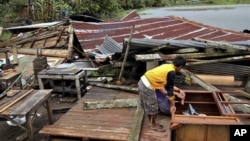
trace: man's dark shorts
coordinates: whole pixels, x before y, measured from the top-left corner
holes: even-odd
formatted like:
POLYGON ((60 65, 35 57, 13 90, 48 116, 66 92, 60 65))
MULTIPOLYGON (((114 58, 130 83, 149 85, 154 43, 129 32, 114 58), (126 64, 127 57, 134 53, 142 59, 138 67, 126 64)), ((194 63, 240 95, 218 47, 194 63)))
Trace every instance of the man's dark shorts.
POLYGON ((154 115, 158 113, 158 104, 156 96, 155 91, 145 86, 141 80, 138 83, 139 94, 140 98, 140 103, 142 107, 147 115, 154 115))

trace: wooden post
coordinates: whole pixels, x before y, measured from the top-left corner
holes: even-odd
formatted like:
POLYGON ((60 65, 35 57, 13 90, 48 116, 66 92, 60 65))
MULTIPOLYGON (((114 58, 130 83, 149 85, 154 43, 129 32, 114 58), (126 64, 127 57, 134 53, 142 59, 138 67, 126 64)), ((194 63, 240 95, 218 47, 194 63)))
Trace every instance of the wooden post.
POLYGON ((130 47, 130 43, 132 38, 132 36, 135 26, 132 26, 130 34, 128 43, 127 44, 127 49, 126 47, 125 55, 123 61, 121 70, 119 76, 118 81, 120 81, 123 74, 124 68, 127 58, 128 52, 130 47))
POLYGON ((73 48, 73 29, 72 25, 70 26, 69 27, 68 31, 69 35, 68 48, 68 54, 67 58, 68 60, 72 60, 73 56, 72 58, 73 48))
POLYGON ((13 64, 15 64, 15 65, 19 63, 18 57, 17 48, 16 44, 15 43, 12 47, 13 53, 13 64))

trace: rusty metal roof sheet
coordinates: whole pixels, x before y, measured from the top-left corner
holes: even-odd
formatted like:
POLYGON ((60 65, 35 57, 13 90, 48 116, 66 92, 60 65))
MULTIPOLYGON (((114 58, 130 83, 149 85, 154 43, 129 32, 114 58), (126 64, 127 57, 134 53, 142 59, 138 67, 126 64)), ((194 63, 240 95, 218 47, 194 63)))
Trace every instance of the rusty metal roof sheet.
POLYGON ((250 35, 244 33, 227 30, 206 25, 175 16, 170 16, 162 18, 147 18, 143 19, 137 18, 131 18, 124 21, 107 21, 99 23, 83 22, 71 21, 75 33, 80 43, 83 50, 85 51, 91 49, 95 49, 96 45, 100 45, 104 42, 104 37, 107 35, 120 44, 122 44, 124 39, 129 37, 131 26, 135 25, 135 29, 133 34, 133 38, 145 38, 150 36, 151 39, 157 39, 180 40, 187 40, 196 37, 210 40, 219 41, 229 41, 227 42, 245 41, 250 40, 250 35))

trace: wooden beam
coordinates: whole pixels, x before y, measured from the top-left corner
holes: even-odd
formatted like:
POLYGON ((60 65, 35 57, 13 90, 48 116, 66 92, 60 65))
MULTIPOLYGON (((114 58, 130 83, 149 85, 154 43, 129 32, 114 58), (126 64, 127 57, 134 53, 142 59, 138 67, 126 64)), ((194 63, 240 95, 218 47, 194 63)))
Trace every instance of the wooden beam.
POLYGON ((73 58, 72 53, 73 55, 73 38, 74 40, 73 35, 73 29, 72 25, 70 25, 68 30, 69 34, 68 49, 68 54, 67 58, 68 60, 72 60, 73 58))
MULTIPOLYGON (((183 54, 185 53, 181 54, 165 54, 167 55, 162 54, 160 55, 163 61, 164 60, 169 60, 169 59, 173 60, 176 56, 182 56, 187 59, 196 59, 201 58, 216 57, 230 56, 235 55, 235 53, 229 52, 222 53, 216 52, 214 53, 189 53, 183 54)), ((241 53, 237 53, 237 55, 246 55, 249 53, 245 52, 243 54, 243 52, 241 53)))
MULTIPOLYGON (((50 57, 55 57, 66 58, 68 54, 68 51, 67 50, 57 49, 40 49, 42 50, 40 55, 50 57)), ((21 54, 32 55, 37 55, 37 49, 25 48, 18 48, 17 51, 17 53, 21 54)), ((13 53, 13 49, 10 49, 10 52, 13 53)))
POLYGON ((140 134, 142 126, 144 115, 144 110, 140 107, 142 106, 137 106, 137 109, 133 120, 132 127, 128 136, 128 140, 126 141, 139 141, 140 134))
MULTIPOLYGON (((197 62, 190 62, 187 64, 190 65, 204 64, 206 63, 221 62, 234 61, 245 60, 250 59, 250 55, 241 55, 243 56, 238 56, 223 58, 219 59, 205 60, 200 60, 194 59, 193 61, 195 61, 197 62)), ((191 59, 188 61, 191 61, 193 60, 191 59)))
POLYGON ((134 107, 138 106, 139 101, 138 98, 131 98, 129 99, 123 99, 107 100, 95 101, 91 101, 83 102, 83 109, 86 110, 95 109, 116 108, 121 108, 134 107))
POLYGON ((88 82, 92 85, 94 85, 99 87, 110 88, 114 89, 123 90, 131 92, 138 94, 138 88, 136 87, 132 87, 119 85, 105 84, 93 82, 88 82))
POLYGON ((243 50, 246 51, 250 51, 250 48, 243 46, 238 45, 234 45, 229 43, 217 41, 213 41, 205 39, 198 38, 194 38, 192 39, 199 42, 203 42, 206 43, 210 46, 212 46, 223 49, 227 49, 226 50, 230 48, 233 49, 243 50))

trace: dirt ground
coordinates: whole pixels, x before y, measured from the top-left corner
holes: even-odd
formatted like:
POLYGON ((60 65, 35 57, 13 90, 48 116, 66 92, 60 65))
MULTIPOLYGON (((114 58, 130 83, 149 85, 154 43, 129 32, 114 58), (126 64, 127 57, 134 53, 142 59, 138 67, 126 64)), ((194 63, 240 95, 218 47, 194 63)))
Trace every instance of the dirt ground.
MULTIPOLYGON (((6 123, 8 122, 0 118, 0 141, 17 141, 19 136, 25 133, 25 131, 21 128, 17 126, 11 126, 6 123)), ((34 121, 33 126, 35 130, 34 137, 34 141, 49 141, 49 137, 47 136, 42 135, 38 133, 44 126, 48 124, 48 119, 47 112, 44 106, 42 106, 38 109, 37 114, 38 115, 34 121)), ((74 102, 59 102, 61 101, 57 94, 56 96, 52 97, 52 101, 53 118, 53 122, 54 122, 60 118, 63 114, 75 104, 74 102)), ((24 141, 28 140, 27 139, 23 140, 24 141)))

